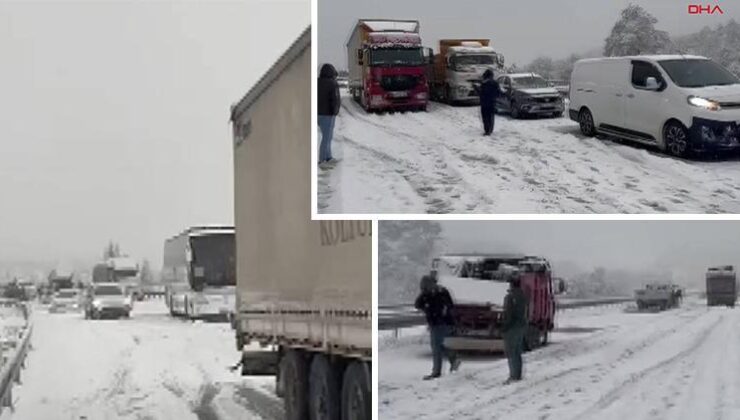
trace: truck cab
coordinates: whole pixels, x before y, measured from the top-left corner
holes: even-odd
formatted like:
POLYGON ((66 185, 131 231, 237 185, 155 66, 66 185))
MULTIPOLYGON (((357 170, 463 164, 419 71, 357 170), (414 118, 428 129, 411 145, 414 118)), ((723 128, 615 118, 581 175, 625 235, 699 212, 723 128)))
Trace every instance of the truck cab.
POLYGON ((349 89, 353 97, 368 111, 397 110, 425 110, 428 102, 428 89, 426 77, 426 60, 418 31, 419 25, 417 21, 394 21, 360 20, 354 29, 347 46, 349 61, 349 89))
POLYGON ((434 100, 450 103, 479 103, 479 94, 478 90, 481 82, 483 73, 487 70, 492 70, 495 77, 503 72, 504 57, 489 46, 490 41, 486 39, 470 40, 444 39, 440 42, 438 53, 434 57, 431 64, 433 76, 430 80, 430 92, 434 100))

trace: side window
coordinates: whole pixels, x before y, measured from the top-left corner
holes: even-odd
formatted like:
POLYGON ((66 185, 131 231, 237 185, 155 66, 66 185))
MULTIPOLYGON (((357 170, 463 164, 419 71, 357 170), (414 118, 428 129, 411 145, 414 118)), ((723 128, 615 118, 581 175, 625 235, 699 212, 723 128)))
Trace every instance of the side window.
POLYGON ((639 88, 645 88, 647 78, 654 77, 660 84, 664 83, 659 70, 649 63, 640 61, 632 61, 632 70, 631 81, 634 87, 639 88))

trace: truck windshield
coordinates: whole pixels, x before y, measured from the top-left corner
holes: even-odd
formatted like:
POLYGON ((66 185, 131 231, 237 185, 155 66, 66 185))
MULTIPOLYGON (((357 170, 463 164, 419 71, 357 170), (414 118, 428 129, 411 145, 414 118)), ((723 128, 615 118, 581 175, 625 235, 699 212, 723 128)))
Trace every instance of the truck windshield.
POLYGON ((111 285, 112 286, 97 286, 94 290, 94 294, 100 296, 118 296, 123 295, 123 291, 120 287, 111 285))
POLYGON ((200 290, 205 286, 230 286, 236 284, 235 267, 235 242, 234 233, 228 234, 214 234, 195 236, 190 238, 192 254, 190 284, 196 290, 200 290))
POLYGON ((740 83, 740 79, 718 64, 710 60, 702 59, 677 59, 673 60, 663 60, 658 62, 676 85, 686 88, 693 88, 711 86, 730 85, 740 83))
POLYGON ((451 63, 456 67, 463 67, 477 65, 491 65, 495 64, 495 57, 492 55, 470 55, 467 54, 463 55, 456 55, 451 58, 451 63))
POLYGON ((132 280, 136 278, 137 274, 138 274, 136 270, 117 270, 113 273, 117 281, 121 281, 132 280))
POLYGON ((69 291, 60 291, 57 293, 57 297, 62 298, 72 298, 77 296, 77 292, 73 290, 69 291))
POLYGON ((543 88, 550 87, 546 80, 540 77, 534 76, 527 76, 523 77, 511 77, 513 87, 518 88, 543 88))
POLYGON ((370 66, 420 66, 424 64, 424 60, 421 48, 382 48, 380 49, 372 49, 370 52, 370 66))

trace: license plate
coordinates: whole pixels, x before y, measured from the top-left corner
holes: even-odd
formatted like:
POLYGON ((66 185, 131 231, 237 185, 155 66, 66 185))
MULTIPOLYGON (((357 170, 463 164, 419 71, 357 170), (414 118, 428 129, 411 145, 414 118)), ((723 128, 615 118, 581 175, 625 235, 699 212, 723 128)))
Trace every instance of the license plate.
POLYGON ((402 91, 400 92, 390 92, 389 95, 390 96, 394 98, 401 98, 406 97, 408 96, 408 92, 402 91))

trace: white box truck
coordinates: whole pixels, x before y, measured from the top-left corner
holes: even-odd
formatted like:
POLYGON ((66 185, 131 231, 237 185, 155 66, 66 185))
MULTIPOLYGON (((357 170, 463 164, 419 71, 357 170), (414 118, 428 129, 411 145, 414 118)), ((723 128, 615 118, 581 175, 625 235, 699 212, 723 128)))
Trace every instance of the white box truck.
POLYGON ((308 28, 257 84, 233 107, 231 116, 234 138, 236 261, 236 305, 234 319, 237 347, 242 353, 242 375, 276 374, 278 395, 284 398, 286 418, 292 420, 315 418, 338 419, 371 419, 372 302, 371 255, 371 221, 312 221, 310 208, 311 128, 311 83, 310 30, 308 28))

